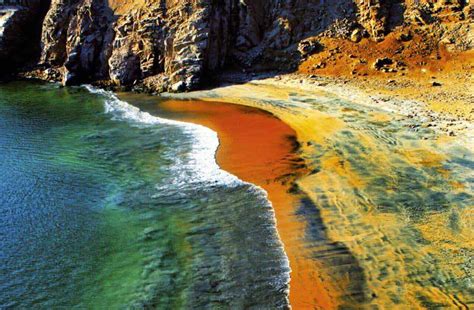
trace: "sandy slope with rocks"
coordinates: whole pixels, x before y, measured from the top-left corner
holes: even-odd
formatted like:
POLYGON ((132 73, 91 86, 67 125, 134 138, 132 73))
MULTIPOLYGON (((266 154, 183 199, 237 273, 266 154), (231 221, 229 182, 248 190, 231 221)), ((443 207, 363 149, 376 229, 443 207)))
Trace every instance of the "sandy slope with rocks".
POLYGON ((301 74, 285 75, 277 77, 275 83, 279 84, 290 85, 308 90, 315 89, 334 93, 340 97, 344 98, 399 114, 406 118, 415 119, 419 127, 431 128, 442 135, 446 134, 452 136, 460 134, 468 134, 473 127, 474 103, 471 89, 472 85, 472 74, 466 83, 460 83, 461 79, 450 80, 438 79, 445 85, 443 90, 439 86, 433 87, 430 81, 406 79, 402 80, 386 80, 382 78, 368 78, 364 79, 350 78, 339 78, 301 74))
MULTIPOLYGON (((388 36, 384 41, 379 43, 367 40, 356 43, 345 40, 325 39, 320 40, 325 47, 324 51, 309 56, 299 67, 299 72, 310 75, 339 78, 345 83, 362 89, 375 95, 382 95, 395 98, 419 101, 428 105, 429 109, 449 116, 472 121, 474 117, 474 54, 472 50, 458 51, 448 45, 440 44, 432 37, 430 41, 408 29, 403 29, 388 36)), ((469 31, 474 33, 474 28, 469 31)))

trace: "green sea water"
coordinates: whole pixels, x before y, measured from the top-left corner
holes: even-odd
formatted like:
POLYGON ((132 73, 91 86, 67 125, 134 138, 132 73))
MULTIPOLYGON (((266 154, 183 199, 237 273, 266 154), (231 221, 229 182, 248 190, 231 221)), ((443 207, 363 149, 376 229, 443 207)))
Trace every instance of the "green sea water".
POLYGON ((219 169, 213 157, 218 141, 215 133, 203 127, 159 119, 138 110, 108 93, 82 87, 63 88, 53 84, 26 82, 11 82, 0 86, 0 308, 81 308, 112 309, 153 307, 161 309, 186 308, 283 308, 287 306, 289 267, 275 228, 273 211, 263 191, 219 169))

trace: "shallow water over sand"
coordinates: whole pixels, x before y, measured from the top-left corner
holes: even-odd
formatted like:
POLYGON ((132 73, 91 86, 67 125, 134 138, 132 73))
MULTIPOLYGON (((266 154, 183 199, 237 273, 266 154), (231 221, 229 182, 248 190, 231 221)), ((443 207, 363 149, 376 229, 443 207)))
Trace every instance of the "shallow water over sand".
POLYGON ((389 306, 408 305, 425 307, 450 306, 460 306, 474 302, 473 288, 472 259, 474 254, 473 207, 473 186, 474 166, 472 150, 455 140, 431 140, 433 136, 429 129, 413 130, 410 125, 396 120, 396 116, 353 106, 337 99, 321 102, 298 96, 298 100, 330 115, 337 115, 344 123, 332 136, 321 143, 314 142, 308 147, 313 151, 310 159, 315 173, 301 182, 301 186, 311 197, 320 210, 330 236, 334 240, 342 241, 351 250, 363 271, 365 285, 364 294, 367 302, 389 306))

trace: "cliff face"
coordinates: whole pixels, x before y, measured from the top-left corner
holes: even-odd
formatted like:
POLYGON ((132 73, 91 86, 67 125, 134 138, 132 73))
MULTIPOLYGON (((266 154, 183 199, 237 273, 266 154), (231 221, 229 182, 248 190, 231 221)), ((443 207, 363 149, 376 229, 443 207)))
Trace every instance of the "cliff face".
POLYGON ((107 62, 110 56, 110 45, 113 39, 113 33, 110 23, 112 16, 112 12, 105 3, 93 0, 71 1, 53 0, 49 11, 44 21, 41 39, 42 47, 41 64, 54 69, 47 72, 50 78, 62 79, 63 84, 74 84, 108 77, 108 69, 107 62))
MULTIPOLYGON (((376 41, 382 41, 385 35, 397 28, 413 25, 417 27, 441 27, 439 37, 457 27, 472 34, 471 30, 473 5, 461 0, 331 0, 195 0, 191 1, 175 0, 52 0, 43 24, 41 38, 41 69, 37 74, 42 78, 61 81, 65 84, 74 84, 91 81, 102 80, 116 85, 127 86, 139 83, 154 91, 172 90, 183 91, 198 87, 207 75, 224 67, 261 69, 272 68, 288 69, 296 64, 300 55, 297 51, 299 41, 316 36, 327 36, 359 40, 364 36, 376 41)), ((12 54, 5 46, 0 52, 12 54)), ((467 48, 472 48, 472 42, 467 40, 467 48)), ((22 24, 9 18, 12 24, 22 24)), ((35 19, 29 17, 22 20, 35 19)))

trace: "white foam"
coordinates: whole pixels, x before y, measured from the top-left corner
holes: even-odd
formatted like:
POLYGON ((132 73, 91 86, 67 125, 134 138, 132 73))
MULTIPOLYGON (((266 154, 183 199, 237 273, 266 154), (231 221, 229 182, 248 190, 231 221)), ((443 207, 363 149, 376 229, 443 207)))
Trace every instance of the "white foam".
POLYGON ((96 88, 90 85, 83 86, 91 93, 98 94, 105 98, 105 112, 111 115, 113 119, 127 121, 132 125, 140 127, 148 125, 162 125, 177 126, 194 138, 192 149, 184 161, 178 157, 176 159, 173 182, 179 185, 201 182, 230 185, 242 185, 243 182, 235 176, 221 169, 216 162, 215 155, 219 145, 219 140, 216 132, 206 127, 200 125, 177 121, 161 118, 142 111, 138 108, 126 102, 121 100, 114 94, 108 91, 96 88))

